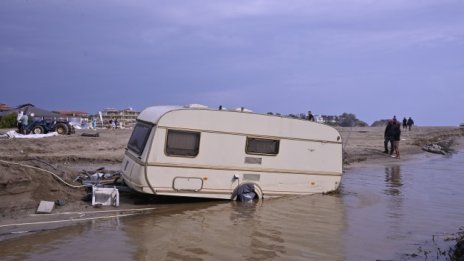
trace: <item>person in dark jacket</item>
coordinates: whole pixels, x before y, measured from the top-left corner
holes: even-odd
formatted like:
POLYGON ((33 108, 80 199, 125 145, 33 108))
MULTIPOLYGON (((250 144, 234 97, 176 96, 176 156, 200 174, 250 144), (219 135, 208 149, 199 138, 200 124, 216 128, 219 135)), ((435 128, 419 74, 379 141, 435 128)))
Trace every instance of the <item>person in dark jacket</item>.
POLYGON ((394 150, 393 135, 393 120, 389 120, 385 129, 384 136, 384 153, 389 153, 389 148, 388 144, 390 144, 390 155, 392 155, 394 150))
POLYGON ((394 157, 398 159, 400 159, 400 154, 399 145, 401 133, 401 128, 400 123, 394 120, 393 119, 392 131, 393 145, 395 153, 396 154, 391 156, 394 157))
POLYGON ((308 115, 307 119, 310 121, 314 121, 315 119, 312 113, 310 112, 312 111, 308 111, 308 115))
POLYGON ((403 130, 406 130, 407 128, 407 121, 406 117, 404 117, 402 123, 403 130))
POLYGON ((411 128, 414 123, 414 122, 410 116, 408 120, 407 121, 407 125, 410 132, 411 130, 411 128))

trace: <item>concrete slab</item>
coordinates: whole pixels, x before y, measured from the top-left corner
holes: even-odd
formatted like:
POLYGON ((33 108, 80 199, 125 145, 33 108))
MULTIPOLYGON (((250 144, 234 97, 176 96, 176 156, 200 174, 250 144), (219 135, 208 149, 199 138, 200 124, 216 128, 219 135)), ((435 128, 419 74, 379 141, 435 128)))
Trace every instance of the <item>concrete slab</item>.
POLYGON ((50 201, 42 201, 44 200, 40 201, 39 205, 37 209, 36 213, 41 214, 50 214, 53 210, 55 203, 56 202, 50 201))

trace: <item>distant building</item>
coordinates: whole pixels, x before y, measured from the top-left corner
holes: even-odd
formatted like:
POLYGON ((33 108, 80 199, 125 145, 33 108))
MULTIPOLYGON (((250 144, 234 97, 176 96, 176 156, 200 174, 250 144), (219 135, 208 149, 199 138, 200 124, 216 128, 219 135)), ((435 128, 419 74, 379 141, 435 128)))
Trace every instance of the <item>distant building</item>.
POLYGON ((89 117, 89 113, 85 112, 77 111, 54 111, 52 112, 57 113, 66 117, 76 117, 87 118, 89 117))
MULTIPOLYGON (((101 112, 101 116, 103 121, 103 126, 102 125, 101 121, 98 122, 99 127, 107 127, 110 126, 110 121, 114 121, 117 120, 119 126, 116 127, 127 128, 135 126, 136 120, 140 112, 136 111, 131 108, 130 108, 119 110, 112 108, 106 108, 101 112)), ((99 115, 96 115, 97 118, 99 118, 99 115)))
POLYGON ((338 116, 330 115, 322 115, 322 117, 325 123, 337 123, 339 121, 339 117, 338 116))
POLYGON ((10 111, 13 109, 7 105, 8 104, 0 103, 0 112, 6 111, 10 111))
POLYGON ((85 112, 77 111, 53 111, 53 112, 58 114, 62 117, 70 122, 74 127, 79 128, 88 128, 89 124, 89 113, 85 112))
POLYGON ((315 121, 319 123, 334 124, 338 122, 339 118, 338 116, 330 115, 315 115, 315 121))
POLYGON ((314 121, 320 123, 324 123, 324 119, 323 119, 322 115, 314 115, 314 121))
MULTIPOLYGON (((315 122, 319 123, 328 124, 330 125, 337 124, 339 120, 339 116, 331 115, 325 115, 317 114, 313 114, 314 120, 315 122)), ((291 118, 308 120, 308 115, 303 113, 299 113, 301 114, 291 114, 285 116, 291 118)), ((281 115, 277 113, 275 114, 271 112, 266 113, 269 115, 281 115)))
POLYGON ((0 118, 3 118, 1 117, 6 116, 12 113, 16 113, 16 111, 7 105, 2 103, 0 103, 0 118))

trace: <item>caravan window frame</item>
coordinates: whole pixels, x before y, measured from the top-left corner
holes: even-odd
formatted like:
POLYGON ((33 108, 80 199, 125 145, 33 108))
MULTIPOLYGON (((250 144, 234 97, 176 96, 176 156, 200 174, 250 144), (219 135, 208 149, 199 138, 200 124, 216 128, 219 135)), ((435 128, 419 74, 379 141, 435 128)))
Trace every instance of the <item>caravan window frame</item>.
MULTIPOLYGON (((194 158, 198 156, 200 149, 201 132, 171 129, 167 129, 165 142, 164 151, 164 152, 166 156, 175 157, 181 157, 194 158), (179 134, 183 134, 195 136, 196 140, 193 141, 194 144, 193 148, 190 149, 192 153, 181 153, 174 148, 169 148, 170 141, 169 143, 170 134, 173 135, 179 134)), ((179 150, 179 148, 176 149, 179 150)))
POLYGON ((127 147, 129 150, 133 152, 139 156, 141 156, 146 147, 148 140, 155 125, 148 123, 140 121, 137 121, 136 125, 134 126, 134 130, 133 130, 128 142, 127 147), (137 130, 140 127, 144 128, 144 136, 140 139, 139 139, 137 130), (142 142, 141 143, 135 145, 130 143, 135 139, 142 142))
POLYGON ((247 135, 246 140, 246 145, 245 150, 246 154, 255 155, 262 155, 275 156, 279 154, 280 146, 280 140, 278 139, 267 138, 253 137, 248 137, 247 135), (250 146, 252 142, 271 142, 275 142, 275 145, 276 144, 274 149, 273 152, 262 152, 255 150, 253 150, 250 146))

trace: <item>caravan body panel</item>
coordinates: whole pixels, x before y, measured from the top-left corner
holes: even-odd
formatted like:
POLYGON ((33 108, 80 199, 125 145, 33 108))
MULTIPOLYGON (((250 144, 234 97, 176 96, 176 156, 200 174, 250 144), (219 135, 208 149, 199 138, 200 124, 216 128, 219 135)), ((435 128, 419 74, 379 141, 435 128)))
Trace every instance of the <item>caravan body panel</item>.
POLYGON ((341 136, 334 128, 321 124, 304 120, 245 112, 173 107, 149 107, 138 116, 138 122, 129 142, 123 163, 123 177, 131 188, 142 192, 163 195, 221 198, 230 198, 240 184, 251 183, 266 197, 286 195, 323 193, 335 190, 339 187, 342 173, 342 149, 341 136), (136 132, 147 136, 137 140, 136 132))

